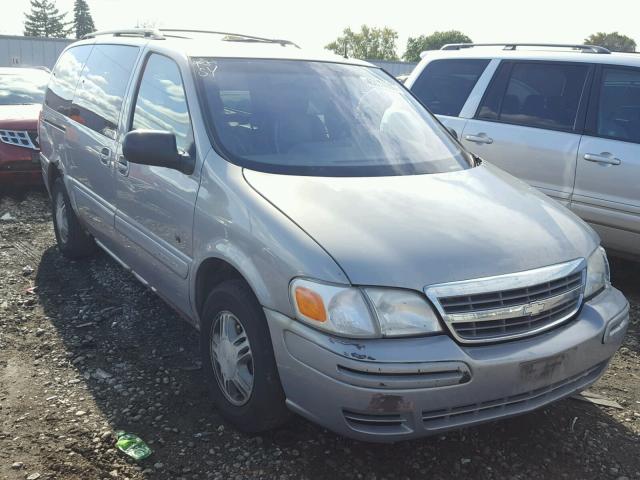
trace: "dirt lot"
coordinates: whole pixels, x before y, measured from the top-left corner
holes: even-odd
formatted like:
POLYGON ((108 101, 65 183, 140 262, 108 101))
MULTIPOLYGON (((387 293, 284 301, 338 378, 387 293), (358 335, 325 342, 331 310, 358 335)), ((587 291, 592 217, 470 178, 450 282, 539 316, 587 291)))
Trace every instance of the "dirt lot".
POLYGON ((0 220, 0 479, 150 479, 349 478, 360 479, 451 478, 640 479, 640 265, 624 261, 612 261, 614 284, 628 295, 632 303, 632 324, 625 344, 593 391, 619 403, 622 408, 604 407, 569 399, 528 415, 423 440, 392 445, 372 445, 344 439, 298 418, 281 431, 253 438, 241 435, 223 423, 208 401, 200 377, 196 333, 159 300, 104 254, 80 263, 63 259, 55 246, 46 194, 35 189, 24 194, 3 195, 0 199, 0 218, 7 213, 14 219, 0 220), (114 449, 113 432, 120 429, 136 433, 148 442, 155 452, 138 465, 114 449))

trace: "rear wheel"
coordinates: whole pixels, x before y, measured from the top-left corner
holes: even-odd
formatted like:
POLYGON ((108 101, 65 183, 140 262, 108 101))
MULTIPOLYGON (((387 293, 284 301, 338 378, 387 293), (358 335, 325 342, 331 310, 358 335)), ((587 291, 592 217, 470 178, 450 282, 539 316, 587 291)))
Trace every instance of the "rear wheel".
POLYGON ((242 431, 250 433, 262 432, 276 427, 284 423, 290 415, 285 405, 285 397, 280 382, 274 357, 272 344, 264 312, 249 287, 241 280, 230 280, 216 287, 209 295, 205 303, 201 328, 201 348, 204 374, 214 402, 223 417, 242 431))
POLYGON ((52 187, 52 202, 54 230, 58 246, 62 254, 67 258, 76 259, 88 256, 95 251, 95 244, 91 236, 88 235, 81 226, 72 208, 63 182, 61 178, 57 178, 52 187))

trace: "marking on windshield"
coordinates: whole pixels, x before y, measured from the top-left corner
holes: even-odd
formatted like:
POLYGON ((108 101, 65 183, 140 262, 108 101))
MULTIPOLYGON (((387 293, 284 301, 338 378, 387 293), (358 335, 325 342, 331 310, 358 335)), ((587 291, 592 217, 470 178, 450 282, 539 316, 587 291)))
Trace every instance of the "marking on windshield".
POLYGON ((199 76, 203 77, 214 76, 218 66, 216 62, 207 60, 195 60, 195 65, 199 76))

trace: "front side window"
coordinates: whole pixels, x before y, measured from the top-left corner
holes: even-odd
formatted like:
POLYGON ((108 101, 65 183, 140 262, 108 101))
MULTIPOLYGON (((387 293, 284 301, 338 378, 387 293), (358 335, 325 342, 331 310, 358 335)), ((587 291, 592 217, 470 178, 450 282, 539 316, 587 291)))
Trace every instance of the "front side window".
POLYGON ((572 64, 529 62, 527 63, 514 63, 506 81, 506 86, 500 79, 505 73, 504 67, 493 83, 481 105, 478 118, 520 125, 563 130, 573 129, 589 66, 572 64))
POLYGON ((435 60, 429 63, 411 88, 413 92, 432 113, 450 116, 458 116, 471 92, 488 64, 490 60, 482 59, 462 59, 458 60, 435 60))
POLYGON ((105 45, 95 45, 88 59, 84 69, 73 101, 71 118, 93 130, 111 139, 115 139, 119 117, 124 97, 139 50, 138 47, 122 45, 105 45))
POLYGON ((617 68, 603 68, 598 105, 597 122, 597 135, 631 142, 640 143, 640 70, 617 68))
POLYGON ((132 122, 131 129, 145 129, 169 131, 175 134, 177 147, 182 153, 194 156, 194 140, 185 93, 180 72, 174 61, 162 55, 152 54, 147 61, 138 91, 132 122))
POLYGON ((8 73, 0 73, 0 105, 39 104, 43 102, 44 94, 49 78, 49 74, 45 71, 21 69, 17 68, 8 73))
POLYGON ((364 176, 401 175, 446 172, 468 168, 472 164, 469 158, 430 114, 397 82, 378 68, 320 62, 287 60, 195 58, 193 62, 195 75, 199 82, 204 109, 209 116, 217 142, 230 160, 247 168, 288 174, 334 176, 364 176))
POLYGON ((71 102, 85 62, 94 45, 82 45, 67 49, 58 60, 52 73, 45 96, 45 104, 54 110, 64 115, 70 115, 70 110, 71 102))

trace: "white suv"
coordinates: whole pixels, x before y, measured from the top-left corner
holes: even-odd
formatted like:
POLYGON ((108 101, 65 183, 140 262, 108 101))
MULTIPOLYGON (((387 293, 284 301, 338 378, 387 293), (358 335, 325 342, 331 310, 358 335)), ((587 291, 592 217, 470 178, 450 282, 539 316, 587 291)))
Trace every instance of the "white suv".
POLYGON ((442 50, 423 52, 421 61, 406 81, 406 85, 458 138, 469 151, 515 175, 568 207, 594 227, 601 236, 605 246, 622 254, 640 255, 640 55, 613 53, 602 47, 582 45, 516 44, 456 44, 444 46, 442 50))

